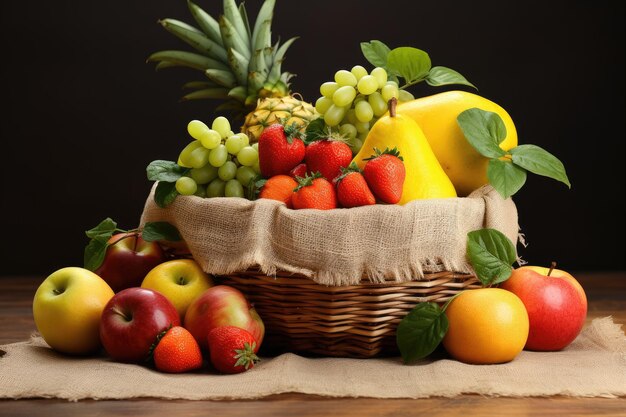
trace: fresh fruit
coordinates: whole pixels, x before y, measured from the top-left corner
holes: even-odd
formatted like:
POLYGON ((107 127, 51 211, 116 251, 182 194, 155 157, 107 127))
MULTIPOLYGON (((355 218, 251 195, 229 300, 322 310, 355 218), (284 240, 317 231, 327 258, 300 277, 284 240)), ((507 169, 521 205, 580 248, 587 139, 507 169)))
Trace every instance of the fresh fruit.
POLYGON ((456 193, 452 184, 433 153, 425 136, 418 125, 409 117, 395 112, 396 100, 392 99, 389 104, 390 114, 380 118, 373 127, 359 152, 353 160, 362 170, 366 163, 365 159, 376 153, 375 148, 383 150, 397 148, 403 159, 406 175, 402 192, 402 196, 398 204, 405 204, 412 200, 456 197, 456 193))
POLYGON ((301 138, 302 134, 295 126, 291 125, 274 124, 265 129, 259 138, 259 158, 261 173, 265 178, 269 178, 273 176, 282 174, 287 175, 296 166, 301 163, 305 156, 305 146, 301 138))
POLYGON ((289 175, 277 175, 268 179, 260 190, 259 198, 273 199, 285 203, 288 208, 293 208, 292 197, 294 190, 298 185, 297 181, 289 175))
POLYGON ((102 344, 108 354, 113 360, 121 362, 142 362, 148 358, 153 344, 157 339, 158 335, 172 326, 180 326, 180 319, 177 310, 167 298, 154 290, 134 287, 123 290, 113 296, 106 305, 102 313, 99 331, 102 344))
POLYGON ((450 303, 445 312, 449 323, 449 328, 443 340, 443 346, 452 357, 463 362, 474 364, 494 364, 508 362, 514 359, 522 350, 527 339, 529 327, 528 315, 522 301, 513 293, 497 288, 483 288, 463 292, 450 303))
POLYGON ((230 374, 240 373, 251 369, 259 359, 255 353, 257 350, 257 344, 255 338, 247 330, 232 326, 220 326, 210 331, 208 337, 208 343, 210 354, 210 361, 214 368, 220 372, 230 374))
POLYGON ((570 344, 578 335, 583 327, 587 312, 587 301, 585 293, 582 287, 574 277, 565 271, 554 269, 555 264, 551 269, 534 266, 525 266, 515 269, 509 279, 501 284, 501 288, 510 291, 518 296, 527 308, 530 324, 529 336, 525 348, 530 350, 545 351, 561 350, 570 344))
POLYGON ((354 166, 354 168, 345 170, 344 174, 336 178, 337 198, 340 205, 345 208, 357 207, 376 204, 376 200, 358 167, 354 166))
POLYGON ((79 355, 91 353, 97 350, 100 346, 99 328, 102 311, 109 300, 113 297, 114 293, 108 284, 97 275, 86 269, 75 267, 67 267, 58 270, 51 274, 41 283, 36 292, 33 301, 33 317, 37 329, 48 345, 60 352, 79 355))
POLYGON ((397 109, 398 114, 406 116, 414 120, 421 128, 439 162, 452 182, 459 196, 466 196, 476 189, 488 182, 486 173, 489 160, 477 152, 465 137, 456 120, 459 114, 471 108, 476 108, 497 113, 502 119, 506 128, 507 135, 499 145, 505 151, 517 146, 517 134, 514 123, 509 115, 502 107, 487 99, 468 92, 458 91, 451 91, 418 99, 400 104, 397 109))
POLYGON ((198 369, 202 366, 202 356, 200 348, 194 338, 185 328, 178 326, 174 326, 165 332, 159 339, 156 346, 153 351, 153 358, 156 369, 162 372, 173 373, 179 373, 186 372, 198 369))
POLYGON ((184 322, 184 327, 189 330, 202 349, 208 349, 207 338, 210 331, 218 326, 235 326, 246 330, 252 334, 257 342, 257 350, 261 345, 265 331, 263 322, 255 310, 240 291, 230 286, 218 285, 208 289, 192 302, 187 311, 184 322))
POLYGON ((362 160, 366 162, 363 171, 363 175, 375 197, 381 201, 388 204, 396 204, 401 200, 406 173, 402 157, 396 148, 392 149, 387 148, 383 151, 374 147, 374 154, 362 160))
POLYGON ((157 62, 157 69, 182 66, 200 71, 205 80, 188 82, 184 87, 191 90, 182 100, 209 99, 227 100, 217 110, 235 110, 235 116, 243 118, 248 113, 242 131, 250 137, 251 142, 255 142, 266 127, 286 118, 288 125, 294 124, 303 130, 309 121, 318 116, 310 104, 290 96, 289 81, 294 75, 280 70, 287 50, 296 38, 291 38, 281 45, 278 41, 272 45, 271 28, 275 0, 265 0, 252 27, 242 3, 238 8, 233 0, 223 0, 224 15, 216 20, 190 0, 188 3, 189 9, 199 29, 178 20, 166 19, 158 21, 166 30, 194 48, 195 52, 172 50, 156 52, 149 57, 148 61, 157 62))
POLYGON ((151 289, 157 291, 166 297, 175 307, 182 321, 185 315, 187 309, 193 300, 213 285, 213 281, 201 268, 193 259, 176 259, 162 263, 154 268, 147 274, 140 287, 151 289))
POLYGON ((310 209, 329 210, 337 207, 337 198, 335 190, 332 184, 318 173, 302 178, 297 177, 298 185, 292 197, 293 209, 310 209))
POLYGON ((348 145, 342 141, 331 139, 316 140, 308 145, 305 152, 305 160, 307 168, 310 173, 320 172, 323 177, 330 181, 341 175, 341 170, 349 165, 353 156, 352 151, 348 145))
POLYGON ((164 253, 158 243, 154 242, 148 242, 136 233, 119 233, 115 234, 109 239, 105 257, 102 263, 94 272, 108 283, 115 293, 127 288, 139 286, 147 273, 153 268, 165 259, 164 253))
POLYGON ((303 177, 307 174, 308 170, 308 168, 306 164, 305 163, 301 163, 294 168, 289 172, 289 176, 290 176, 295 179, 297 177, 303 177))

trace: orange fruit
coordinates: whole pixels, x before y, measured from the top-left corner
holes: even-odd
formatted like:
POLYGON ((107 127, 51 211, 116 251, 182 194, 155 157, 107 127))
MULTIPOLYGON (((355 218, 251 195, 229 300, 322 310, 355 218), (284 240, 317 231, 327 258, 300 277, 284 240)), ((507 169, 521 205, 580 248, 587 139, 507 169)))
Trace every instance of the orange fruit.
POLYGON ((463 292, 449 304, 445 312, 449 322, 449 329, 443 340, 443 346, 452 357, 460 361, 473 364, 492 364, 508 362, 514 359, 523 349, 529 333, 529 318, 524 304, 514 293, 498 288, 484 288, 463 292))
POLYGON ((264 198, 277 200, 285 203, 288 208, 293 208, 292 203, 292 197, 294 190, 298 185, 295 179, 287 175, 277 175, 268 179, 260 191, 259 198, 264 198))

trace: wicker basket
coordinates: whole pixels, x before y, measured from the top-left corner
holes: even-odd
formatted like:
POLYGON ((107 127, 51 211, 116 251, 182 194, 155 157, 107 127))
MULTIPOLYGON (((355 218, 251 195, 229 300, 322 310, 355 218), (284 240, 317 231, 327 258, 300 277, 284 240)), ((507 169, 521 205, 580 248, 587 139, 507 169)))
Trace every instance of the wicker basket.
POLYGON ((243 292, 263 319, 266 327, 266 336, 263 344, 265 352, 296 352, 329 356, 363 358, 397 354, 395 333, 398 322, 419 302, 444 302, 462 290, 481 287, 474 275, 449 272, 426 273, 423 280, 398 283, 391 281, 377 285, 364 279, 359 286, 323 286, 304 276, 284 273, 269 277, 257 271, 248 270, 243 272, 217 278, 221 283, 235 287, 243 292))

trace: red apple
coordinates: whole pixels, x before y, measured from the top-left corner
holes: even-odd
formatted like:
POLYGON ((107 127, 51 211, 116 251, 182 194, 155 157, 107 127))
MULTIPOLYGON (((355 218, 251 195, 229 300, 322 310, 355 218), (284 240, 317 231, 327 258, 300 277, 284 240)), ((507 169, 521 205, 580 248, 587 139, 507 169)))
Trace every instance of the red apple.
POLYGON ((95 272, 99 276, 104 279, 116 293, 127 288, 140 286, 142 281, 149 271, 157 265, 164 261, 164 254, 160 246, 155 242, 149 242, 145 241, 135 233, 120 233, 112 236, 108 241, 109 245, 103 263, 95 272))
POLYGON ((211 330, 220 326, 235 326, 246 330, 253 335, 257 342, 256 352, 261 345, 264 336, 265 328, 260 316, 239 290, 225 285, 219 285, 210 288, 205 291, 194 300, 188 308, 184 320, 184 326, 194 337, 203 349, 208 349, 208 335, 211 330))
POLYGON ((101 342, 109 356, 116 361, 125 362, 140 362, 146 359, 150 353, 150 349, 159 334, 172 326, 180 325, 179 314, 170 301, 161 294, 153 290, 142 288, 129 288, 119 292, 110 299, 103 311, 99 329, 101 342))
POLYGON ((521 299, 527 310, 529 318, 529 335, 525 348, 530 350, 543 351, 553 351, 562 349, 569 345, 579 334, 584 324, 587 312, 587 301, 585 293, 582 287, 575 278, 565 271, 554 269, 554 262, 551 268, 526 266, 515 269, 509 279, 503 283, 500 287, 514 293, 521 299))

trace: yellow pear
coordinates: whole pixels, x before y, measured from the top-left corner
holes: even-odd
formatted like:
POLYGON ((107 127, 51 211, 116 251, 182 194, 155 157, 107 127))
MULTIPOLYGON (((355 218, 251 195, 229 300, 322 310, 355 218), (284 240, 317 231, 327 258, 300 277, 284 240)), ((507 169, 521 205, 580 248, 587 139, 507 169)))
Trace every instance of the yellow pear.
POLYGON ((373 125, 359 153, 354 157, 353 162, 362 169, 366 163, 365 159, 375 154, 375 149, 383 150, 397 148, 403 160, 406 172, 402 195, 398 204, 404 204, 412 200, 457 197, 454 187, 442 168, 434 154, 424 134, 416 122, 406 115, 396 114, 396 99, 391 99, 389 114, 382 117, 373 125))
POLYGON ((502 118, 508 134, 499 146, 505 151, 517 146, 517 134, 514 123, 508 113, 501 107, 492 101, 471 93, 460 91, 450 91, 410 101, 398 105, 397 112, 414 120, 422 129, 435 155, 456 189, 459 196, 466 196, 476 189, 489 182, 486 173, 489 160, 478 153, 467 140, 457 122, 457 118, 460 113, 471 108, 477 108, 498 114, 502 118))

